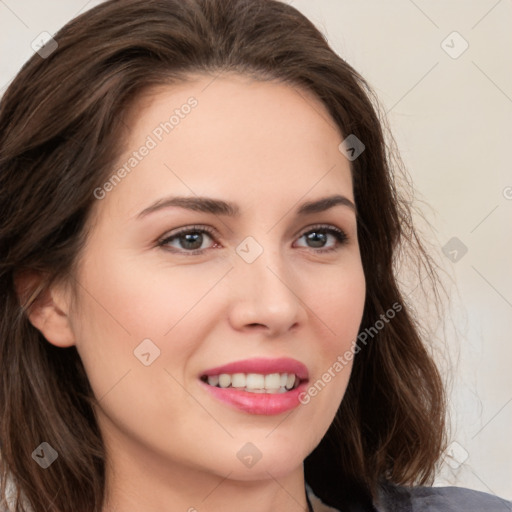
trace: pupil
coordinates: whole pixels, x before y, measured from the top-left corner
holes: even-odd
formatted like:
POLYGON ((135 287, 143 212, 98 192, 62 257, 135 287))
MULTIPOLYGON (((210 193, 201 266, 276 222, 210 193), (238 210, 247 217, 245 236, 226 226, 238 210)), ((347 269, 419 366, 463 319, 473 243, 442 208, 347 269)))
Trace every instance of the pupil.
POLYGON ((323 233, 313 232, 308 235, 308 238, 311 243, 312 242, 318 245, 314 245, 314 247, 321 247, 325 241, 325 236, 327 236, 323 233))
POLYGON ((194 234, 188 234, 184 235, 185 240, 185 244, 195 243, 197 245, 193 247, 187 246, 186 248, 192 249, 196 249, 201 247, 202 243, 202 234, 198 233, 194 234), (196 243, 199 241, 199 244, 196 243))

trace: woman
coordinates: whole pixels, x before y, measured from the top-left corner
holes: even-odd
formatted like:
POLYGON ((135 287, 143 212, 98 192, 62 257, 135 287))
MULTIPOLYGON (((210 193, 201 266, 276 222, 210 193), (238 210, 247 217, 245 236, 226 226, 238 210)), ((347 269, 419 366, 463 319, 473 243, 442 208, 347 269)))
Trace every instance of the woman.
POLYGON ((318 30, 293 7, 271 0, 130 0, 105 2, 70 22, 30 59, 6 91, 0 105, 1 273, 1 431, 2 497, 18 504, 16 510, 144 511, 451 510, 510 510, 511 504, 493 496, 464 489, 429 487, 445 445, 445 397, 440 377, 397 284, 394 263, 400 249, 409 244, 417 258, 434 271, 433 264, 416 237, 407 202, 397 193, 379 119, 366 82, 330 48, 318 30))

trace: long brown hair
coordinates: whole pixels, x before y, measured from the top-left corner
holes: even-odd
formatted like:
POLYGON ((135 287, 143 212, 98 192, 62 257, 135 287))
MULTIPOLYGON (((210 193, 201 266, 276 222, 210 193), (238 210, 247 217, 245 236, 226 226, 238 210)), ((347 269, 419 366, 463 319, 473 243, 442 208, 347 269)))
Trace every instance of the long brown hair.
POLYGON ((397 484, 430 484, 445 444, 445 395, 440 375, 420 334, 418 324, 396 281, 396 259, 405 247, 429 272, 435 283, 435 266, 413 226, 410 202, 397 190, 396 173, 399 169, 386 138, 376 98, 363 78, 330 48, 322 34, 295 8, 274 0, 113 0, 100 4, 71 21, 54 36, 59 48, 31 57, 8 88, 0 102, 0 438, 2 496, 5 500, 8 477, 17 488, 17 511, 23 510, 23 499, 36 511, 101 511, 104 496, 105 462, 104 446, 91 406, 95 399, 76 348, 55 348, 29 322, 27 311, 44 289, 59 279, 73 281, 74 269, 87 235, 89 217, 96 200, 93 191, 110 177, 125 134, 123 115, 149 87, 177 83, 196 72, 215 75, 222 71, 235 71, 263 80, 278 80, 314 93, 325 105, 344 136, 354 134, 366 148, 350 165, 358 214, 358 236, 367 289, 361 331, 372 328, 395 303, 403 307, 356 355, 348 387, 335 419, 321 443, 305 460, 305 479, 325 502, 339 507, 355 489, 365 489, 375 500, 378 484, 385 480, 397 484), (41 442, 48 442, 61 456, 44 472, 30 457, 41 442), (45 277, 40 287, 19 295, 14 277, 29 270, 45 277))

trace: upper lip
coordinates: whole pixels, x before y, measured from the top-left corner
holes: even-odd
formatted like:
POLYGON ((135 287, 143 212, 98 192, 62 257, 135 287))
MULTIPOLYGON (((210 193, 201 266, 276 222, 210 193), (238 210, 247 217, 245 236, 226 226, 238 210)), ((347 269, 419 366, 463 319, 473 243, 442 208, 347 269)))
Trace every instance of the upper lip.
POLYGON ((201 373, 201 376, 208 376, 224 374, 247 373, 255 373, 265 375, 275 373, 282 373, 295 374, 300 380, 304 380, 308 379, 308 369, 304 364, 292 358, 283 357, 281 358, 254 358, 232 362, 227 364, 206 370, 201 373))

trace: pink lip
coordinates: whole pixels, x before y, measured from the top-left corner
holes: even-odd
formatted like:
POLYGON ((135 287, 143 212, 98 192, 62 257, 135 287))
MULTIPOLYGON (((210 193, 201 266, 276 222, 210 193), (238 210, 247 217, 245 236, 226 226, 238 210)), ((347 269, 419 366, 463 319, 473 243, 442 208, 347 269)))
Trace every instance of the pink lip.
POLYGON ((280 414, 296 407, 300 404, 299 396, 307 388, 308 371, 307 367, 298 361, 290 358, 269 359, 265 358, 256 358, 231 363, 204 371, 200 376, 220 375, 222 373, 232 374, 237 373, 257 373, 266 375, 273 373, 294 373, 302 381, 297 388, 283 393, 274 394, 264 393, 253 393, 233 388, 220 388, 211 386, 200 379, 200 384, 218 400, 240 410, 251 414, 268 415, 280 414))

